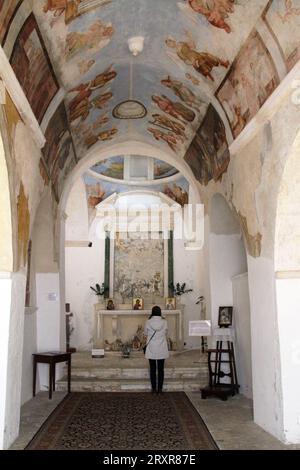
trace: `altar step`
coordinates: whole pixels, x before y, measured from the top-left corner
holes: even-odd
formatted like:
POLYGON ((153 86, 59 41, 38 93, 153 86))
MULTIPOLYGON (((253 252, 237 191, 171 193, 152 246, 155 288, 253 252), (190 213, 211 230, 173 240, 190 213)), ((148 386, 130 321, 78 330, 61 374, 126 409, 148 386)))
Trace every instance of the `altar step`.
MULTIPOLYGON (((91 378, 76 376, 77 377, 72 377, 71 390, 75 392, 122 392, 126 391, 130 392, 147 391, 151 389, 149 378, 145 379, 130 378, 116 379, 107 379, 91 378)), ((199 381, 198 378, 181 379, 171 378, 165 378, 164 385, 164 391, 201 391, 199 390, 208 384, 207 379, 199 381)), ((56 390, 61 391, 67 391, 67 378, 66 376, 56 383, 56 390)))
MULTIPOLYGON (((71 387, 73 391, 141 391, 150 390, 150 386, 148 362, 142 353, 134 353, 131 358, 127 359, 120 357, 120 353, 116 353, 106 354, 104 358, 92 358, 90 352, 79 352, 72 355, 72 378, 71 387)), ((207 359, 206 355, 200 355, 200 350, 194 350, 181 353, 172 354, 166 362, 165 373, 164 389, 168 391, 199 391, 201 387, 207 386, 208 380, 207 359)), ((56 389, 62 391, 67 391, 67 377, 65 368, 65 376, 57 382, 56 389)))

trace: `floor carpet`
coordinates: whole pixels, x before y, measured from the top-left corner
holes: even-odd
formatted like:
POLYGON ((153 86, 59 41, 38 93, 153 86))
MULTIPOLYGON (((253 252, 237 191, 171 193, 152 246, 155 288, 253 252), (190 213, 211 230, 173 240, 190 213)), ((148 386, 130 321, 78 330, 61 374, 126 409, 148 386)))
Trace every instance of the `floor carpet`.
POLYGON ((25 449, 32 450, 208 450, 218 449, 204 423, 184 392, 173 392, 156 395, 149 393, 86 393, 76 392, 68 395, 49 417, 25 449))

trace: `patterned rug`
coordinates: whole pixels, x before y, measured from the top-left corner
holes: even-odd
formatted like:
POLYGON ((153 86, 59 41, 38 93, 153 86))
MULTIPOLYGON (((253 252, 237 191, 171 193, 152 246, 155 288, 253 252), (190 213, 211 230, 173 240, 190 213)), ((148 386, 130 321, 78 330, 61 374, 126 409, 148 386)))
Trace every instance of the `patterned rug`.
POLYGON ((49 417, 26 448, 30 450, 201 450, 218 449, 201 418, 184 392, 164 393, 160 395, 153 395, 149 393, 86 393, 76 392, 68 395, 49 417))

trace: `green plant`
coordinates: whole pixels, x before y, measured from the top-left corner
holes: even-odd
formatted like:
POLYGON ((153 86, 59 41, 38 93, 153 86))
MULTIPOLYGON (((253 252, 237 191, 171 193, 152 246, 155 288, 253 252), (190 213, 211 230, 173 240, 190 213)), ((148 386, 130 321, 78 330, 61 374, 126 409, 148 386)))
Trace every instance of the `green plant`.
POLYGON ((177 283, 175 285, 172 282, 169 287, 171 291, 174 296, 180 296, 182 295, 193 291, 193 289, 190 289, 186 288, 186 283, 181 283, 183 284, 177 283))
POLYGON ((97 283, 95 286, 95 287, 90 286, 90 289, 98 296, 104 296, 107 292, 107 288, 106 288, 104 283, 101 284, 101 286, 97 283))

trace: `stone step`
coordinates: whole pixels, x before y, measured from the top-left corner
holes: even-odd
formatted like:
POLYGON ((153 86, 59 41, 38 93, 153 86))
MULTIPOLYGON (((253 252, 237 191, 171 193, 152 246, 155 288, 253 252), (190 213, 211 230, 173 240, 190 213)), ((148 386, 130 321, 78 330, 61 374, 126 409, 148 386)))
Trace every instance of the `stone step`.
MULTIPOLYGON (((117 380, 107 379, 93 379, 85 377, 78 377, 72 377, 71 388, 72 392, 97 392, 146 391, 151 389, 149 378, 145 379, 125 378, 117 380)), ((165 379, 164 384, 164 391, 200 391, 200 388, 207 385, 207 378, 201 380, 193 378, 182 380, 171 378, 165 379)), ((67 391, 67 378, 66 376, 57 382, 56 387, 56 391, 67 391)))
MULTIPOLYGON (((127 379, 147 379, 149 376, 149 368, 102 368, 98 367, 88 368, 76 367, 72 366, 72 378, 79 377, 93 379, 116 379, 120 380, 127 379)), ((200 368, 186 368, 188 367, 180 368, 165 368, 165 378, 168 379, 170 378, 179 380, 198 379, 207 378, 207 367, 206 365, 200 368)))

